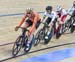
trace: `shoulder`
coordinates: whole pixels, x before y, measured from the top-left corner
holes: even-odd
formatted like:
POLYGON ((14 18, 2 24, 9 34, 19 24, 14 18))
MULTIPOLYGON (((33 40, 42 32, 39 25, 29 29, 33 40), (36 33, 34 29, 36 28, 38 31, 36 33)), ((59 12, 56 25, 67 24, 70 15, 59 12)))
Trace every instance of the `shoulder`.
POLYGON ((39 15, 39 13, 35 11, 34 10, 32 14, 37 15, 39 15))
POLYGON ((53 11, 52 10, 51 15, 56 15, 56 13, 57 12, 53 11))

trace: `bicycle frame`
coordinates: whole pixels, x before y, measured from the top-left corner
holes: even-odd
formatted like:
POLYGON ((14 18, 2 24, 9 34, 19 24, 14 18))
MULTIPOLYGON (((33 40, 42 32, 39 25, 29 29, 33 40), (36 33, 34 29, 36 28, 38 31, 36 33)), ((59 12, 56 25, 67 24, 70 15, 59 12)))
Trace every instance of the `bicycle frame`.
POLYGON ((24 45, 26 44, 25 39, 26 41, 29 40, 24 38, 28 37, 24 34, 26 34, 26 31, 30 31, 25 28, 20 27, 21 29, 25 29, 23 30, 21 35, 23 40, 22 41, 24 45))
POLYGON ((12 54, 14 57, 18 54, 22 47, 23 48, 25 45, 25 32, 24 30, 20 36, 19 35, 15 42, 13 46, 12 54))

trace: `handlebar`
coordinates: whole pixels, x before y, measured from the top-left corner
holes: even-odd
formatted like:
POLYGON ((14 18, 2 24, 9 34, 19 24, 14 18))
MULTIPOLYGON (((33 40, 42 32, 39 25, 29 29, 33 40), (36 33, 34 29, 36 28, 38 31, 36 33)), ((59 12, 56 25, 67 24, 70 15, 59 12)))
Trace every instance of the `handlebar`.
POLYGON ((28 29, 23 27, 18 27, 20 28, 25 30, 26 31, 30 31, 28 29))
POLYGON ((40 23, 44 24, 44 26, 49 28, 50 27, 47 23, 43 22, 40 23))

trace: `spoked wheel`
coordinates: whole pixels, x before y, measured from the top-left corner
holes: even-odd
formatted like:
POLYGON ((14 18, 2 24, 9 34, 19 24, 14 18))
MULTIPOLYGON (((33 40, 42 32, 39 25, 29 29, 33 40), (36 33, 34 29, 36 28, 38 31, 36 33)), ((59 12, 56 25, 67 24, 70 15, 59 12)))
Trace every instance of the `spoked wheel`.
POLYGON ((43 29, 39 30, 37 34, 35 36, 34 46, 36 46, 41 42, 39 41, 43 40, 44 35, 42 30, 43 29))
POLYGON ((15 57, 19 52, 22 46, 22 36, 19 36, 13 46, 12 53, 13 56, 15 57))
POLYGON ((64 31, 65 33, 68 29, 69 31, 71 27, 71 22, 72 24, 71 19, 69 19, 65 24, 65 29, 64 27, 65 31, 64 31))
POLYGON ((66 31, 70 29, 70 24, 68 23, 64 23, 66 24, 63 24, 62 30, 62 34, 66 32, 66 31))

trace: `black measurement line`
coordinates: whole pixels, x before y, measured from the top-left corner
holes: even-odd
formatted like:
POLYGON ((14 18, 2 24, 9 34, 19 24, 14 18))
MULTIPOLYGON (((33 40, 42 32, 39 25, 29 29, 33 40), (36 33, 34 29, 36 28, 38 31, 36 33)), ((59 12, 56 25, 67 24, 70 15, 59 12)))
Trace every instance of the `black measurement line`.
MULTIPOLYGON (((59 45, 49 47, 40 49, 33 51, 29 52, 25 54, 26 53, 16 56, 17 57, 18 57, 29 54, 37 52, 48 49, 53 48, 64 46, 69 45, 75 44, 75 42, 71 42, 73 43, 67 43, 59 45)), ((0 62, 6 61, 12 59, 16 57, 11 57, 4 59, 0 60, 0 62)))
POLYGON ((12 44, 14 44, 14 42, 9 42, 11 43, 7 43, 0 45, 0 46, 4 46, 12 44))

